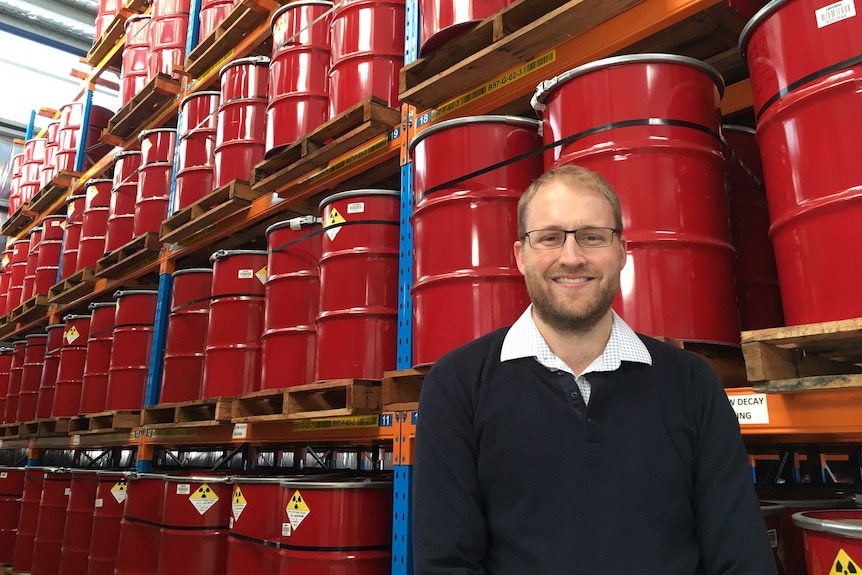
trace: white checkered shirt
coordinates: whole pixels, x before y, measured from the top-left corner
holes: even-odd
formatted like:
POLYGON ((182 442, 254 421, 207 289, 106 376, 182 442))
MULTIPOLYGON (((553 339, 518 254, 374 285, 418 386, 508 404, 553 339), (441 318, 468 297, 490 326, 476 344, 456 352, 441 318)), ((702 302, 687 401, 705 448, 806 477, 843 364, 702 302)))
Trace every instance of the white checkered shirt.
POLYGON ((591 391, 590 383, 585 377, 588 373, 614 371, 620 367, 622 360, 652 365, 651 355, 643 343, 631 328, 614 311, 611 333, 604 351, 580 374, 575 374, 569 366, 553 353, 539 331, 532 316, 531 304, 506 333, 500 357, 501 362, 528 357, 533 357, 541 364, 551 370, 567 372, 575 377, 585 403, 588 404, 591 391))

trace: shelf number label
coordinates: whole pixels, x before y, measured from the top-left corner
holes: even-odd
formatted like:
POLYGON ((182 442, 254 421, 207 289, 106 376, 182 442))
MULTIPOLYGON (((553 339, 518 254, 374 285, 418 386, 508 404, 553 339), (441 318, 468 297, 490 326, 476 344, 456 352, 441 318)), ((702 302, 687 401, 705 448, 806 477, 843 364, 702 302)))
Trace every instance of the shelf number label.
POLYGON ((743 395, 732 395, 728 397, 730 403, 736 413, 738 420, 740 424, 769 424, 769 417, 766 394, 745 394, 743 395))
POLYGON ((236 423, 234 426, 232 436, 233 439, 243 439, 247 437, 248 425, 247 423, 236 423))

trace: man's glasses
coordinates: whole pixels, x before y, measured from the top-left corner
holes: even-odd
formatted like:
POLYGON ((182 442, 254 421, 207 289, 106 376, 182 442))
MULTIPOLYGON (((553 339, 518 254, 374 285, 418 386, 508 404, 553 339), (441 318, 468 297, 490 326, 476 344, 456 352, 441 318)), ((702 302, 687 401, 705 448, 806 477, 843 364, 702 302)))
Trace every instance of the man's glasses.
POLYGON ((546 250, 562 248, 568 235, 573 234, 578 245, 584 248, 599 248, 611 245, 614 235, 622 231, 606 227, 591 227, 572 230, 548 229, 533 230, 525 233, 530 246, 535 249, 546 250))

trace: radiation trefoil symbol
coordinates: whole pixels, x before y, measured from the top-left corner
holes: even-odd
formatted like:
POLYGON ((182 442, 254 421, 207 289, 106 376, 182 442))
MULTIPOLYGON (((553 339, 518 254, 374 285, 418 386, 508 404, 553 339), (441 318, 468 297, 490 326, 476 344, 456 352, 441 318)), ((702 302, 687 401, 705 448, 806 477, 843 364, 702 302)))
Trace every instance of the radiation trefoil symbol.
POLYGON ((232 509, 233 515, 235 520, 238 520, 248 503, 241 490, 239 486, 237 486, 234 492, 232 504, 232 509))
POLYGON ((851 575, 862 574, 862 571, 856 563, 849 556, 843 549, 840 549, 833 563, 832 569, 828 575, 851 575))
POLYGON ((204 483, 194 492, 190 495, 189 499, 201 516, 204 515, 207 511, 217 503, 219 499, 215 492, 208 485, 204 483))
POLYGON ((291 526, 293 530, 296 530, 302 522, 310 513, 310 509, 301 494, 297 489, 292 496, 286 507, 286 509, 291 526))

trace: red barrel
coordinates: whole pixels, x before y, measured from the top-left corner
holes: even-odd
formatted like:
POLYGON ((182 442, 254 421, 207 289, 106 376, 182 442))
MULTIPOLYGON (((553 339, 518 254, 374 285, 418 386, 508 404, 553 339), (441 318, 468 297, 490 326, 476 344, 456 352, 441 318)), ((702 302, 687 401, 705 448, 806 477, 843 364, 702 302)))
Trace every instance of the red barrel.
POLYGON ((142 131, 139 135, 142 153, 142 163, 139 170, 137 196, 135 205, 134 236, 136 237, 148 232, 159 232, 160 226, 167 216, 169 203, 176 131, 176 129, 159 129, 142 131))
POLYGON ((98 42, 103 34, 109 27, 119 10, 120 4, 118 0, 99 0, 95 23, 94 44, 98 42))
POLYGON ((171 305, 171 310, 168 317, 160 402, 164 403, 196 400, 201 397, 201 391, 209 316, 209 307, 212 284, 213 270, 208 268, 193 268, 174 272, 171 305))
POLYGON ((648 54, 609 58, 579 67, 539 86, 534 100, 536 109, 543 109, 543 137, 546 144, 565 138, 574 139, 545 155, 545 169, 564 164, 576 164, 602 174, 620 196, 628 257, 620 291, 613 307, 637 332, 688 339, 735 343, 739 341, 733 269, 735 251, 731 245, 724 175, 725 166, 719 132, 719 102, 724 83, 716 70, 697 60, 676 55, 648 54), (607 98, 596 98, 594 94, 608 94, 607 98))
POLYGON ((23 422, 30 421, 36 419, 36 413, 47 340, 47 334, 32 334, 25 337, 24 362, 22 368, 17 416, 17 420, 23 422))
POLYGON ((154 290, 129 290, 118 291, 113 295, 117 300, 111 357, 109 371, 106 410, 140 410, 143 406, 154 325, 158 292, 154 290))
POLYGON ((66 223, 66 216, 49 216, 43 219, 42 233, 35 272, 34 295, 47 295, 51 287, 57 283, 58 277, 58 270, 63 249, 64 230, 66 223))
POLYGON ((26 271, 27 261, 29 253, 30 243, 30 239, 22 239, 15 242, 12 246, 12 253, 9 268, 10 277, 7 295, 7 301, 6 312, 7 314, 19 306, 22 302, 23 284, 26 271))
POLYGON ((89 308, 91 316, 89 337, 87 343, 87 354, 82 381, 81 401, 79 411, 84 414, 101 412, 105 410, 111 355, 113 344, 112 336, 115 325, 116 302, 108 303, 90 303, 89 308))
POLYGON ((738 256, 735 262, 736 292, 740 324, 742 330, 762 329, 784 325, 779 287, 774 255, 768 236, 769 218, 759 153, 754 130, 742 126, 722 125, 722 134, 729 147, 727 157, 727 187, 729 196, 731 237, 738 256))
POLYGON ((125 42, 122 57, 122 62, 120 78, 120 99, 123 106, 129 103, 134 96, 139 93, 146 84, 148 79, 149 29, 152 19, 152 15, 136 15, 127 19, 125 25, 125 42))
POLYGON ((206 39, 227 17, 232 11, 236 3, 234 0, 203 0, 201 6, 199 17, 200 26, 199 39, 206 39))
POLYGON ((33 562, 34 542, 37 531, 42 492, 45 481, 45 469, 28 467, 24 471, 24 488, 12 567, 13 571, 20 573, 30 573, 33 562))
POLYGON ((220 70, 221 103, 217 113, 217 124, 216 145, 214 150, 215 178, 214 188, 218 188, 234 180, 249 181, 254 165, 263 160, 265 149, 266 127, 266 112, 268 97, 269 58, 261 56, 238 59, 229 63, 220 70))
POLYGON ((114 575, 120 536, 120 525, 127 493, 127 483, 124 473, 110 471, 98 471, 97 489, 94 504, 93 522, 89 560, 87 575, 114 575))
POLYGON ((334 2, 322 0, 300 0, 283 6, 276 11, 271 20, 273 43, 272 59, 269 70, 269 103, 267 109, 266 134, 266 153, 271 152, 293 143, 312 131, 329 119, 329 79, 331 10, 334 2))
POLYGON ((858 109, 860 101, 858 86, 862 78, 862 64, 857 56, 862 52, 862 22, 851 2, 824 3, 811 0, 771 2, 751 20, 741 34, 739 44, 750 68, 754 108, 758 125, 756 136, 762 155, 766 191, 771 219, 770 236, 775 253, 785 321, 792 325, 840 320, 862 316, 862 302, 849 287, 862 282, 862 268, 848 261, 842 246, 858 246, 862 240, 862 227, 856 225, 862 215, 862 168, 853 150, 860 125, 859 117, 846 111, 858 109))
POLYGON ((173 209, 174 213, 190 205, 214 190, 214 158, 217 133, 216 115, 220 102, 221 92, 210 91, 195 93, 184 98, 181 102, 181 123, 178 129, 179 144, 177 154, 177 171, 173 209))
POLYGON ((33 550, 33 557, 32 566, 30 571, 31 575, 57 575, 60 567, 61 553, 65 523, 65 517, 71 489, 71 474, 66 470, 45 470, 44 475, 44 481, 38 515, 38 521, 33 550))
POLYGON ((214 264, 202 393, 203 398, 239 395, 259 389, 261 364, 261 337, 263 329, 267 252, 246 250, 219 250, 211 256, 210 261, 214 264))
POLYGON ((331 65, 329 75, 330 117, 334 117, 364 99, 373 95, 382 98, 390 108, 398 108, 398 79, 400 70, 403 66, 405 27, 405 0, 343 0, 337 5, 331 25, 331 65))
POLYGON ((21 384, 25 348, 26 344, 25 340, 13 341, 13 358, 10 367, 10 371, 8 389, 6 396, 4 423, 17 423, 18 404, 21 384))
POLYGON ((6 313, 6 309, 8 292, 10 286, 11 270, 10 266, 13 253, 12 249, 8 248, 2 252, 2 257, 0 257, 0 286, 0 315, 4 315, 6 313))
POLYGON ((165 476, 163 507, 164 513, 160 536, 158 575, 220 575, 225 573, 229 521, 232 505, 232 490, 227 477, 199 477, 191 476, 181 477, 165 476))
POLYGON ((86 195, 71 196, 66 199, 67 209, 67 216, 63 242, 63 253, 61 265, 61 279, 67 278, 78 271, 77 260, 78 249, 81 237, 83 220, 83 213, 86 199, 86 195))
POLYGON ((47 141, 45 153, 45 161, 41 170, 41 186, 44 187, 51 183, 54 177, 57 173, 56 160, 56 155, 58 148, 58 143, 57 141, 60 124, 59 120, 49 123, 45 131, 47 141))
POLYGON ((541 147, 539 121, 511 116, 477 116, 441 122, 421 132, 409 143, 413 157, 415 202, 413 221, 415 250, 413 300, 414 330, 413 358, 416 365, 432 363, 445 353, 486 333, 512 324, 530 303, 511 245, 517 240, 517 204, 522 193, 542 172, 542 160, 539 154, 451 186, 447 183, 472 172, 506 161, 541 147), (483 145, 490 141, 499 142, 497 146, 483 145), (446 247, 439 246, 442 237, 446 247))
POLYGON ((779 539, 778 534, 780 527, 781 517, 784 511, 784 507, 775 503, 761 501, 760 505, 772 550, 776 568, 778 575, 785 575, 783 560, 782 561, 783 549, 779 549, 779 539))
POLYGON ((0 347, 0 422, 5 422, 6 406, 7 397, 9 392, 10 379, 14 352, 12 347, 5 347, 0 347))
POLYGON ((128 476, 126 502, 120 526, 118 546, 116 550, 116 562, 115 575, 155 575, 158 569, 160 534, 160 526, 163 520, 163 505, 164 485, 163 476, 154 474, 132 474, 128 476))
POLYGON ((308 216, 274 224, 266 230, 268 253, 264 331, 262 335, 262 359, 261 390, 307 384, 314 380, 314 360, 316 341, 316 331, 314 322, 318 313, 320 281, 318 266, 321 254, 321 219, 308 216), (280 303, 290 301, 292 305, 280 303))
POLYGON ((384 371, 395 369, 396 357, 398 291, 397 287, 398 263, 400 191, 363 189, 344 192, 326 198, 320 205, 325 231, 320 262, 320 310, 316 320, 317 336, 315 360, 315 380, 347 378, 381 378, 384 371))
POLYGON ((279 544, 290 544, 290 538, 282 533, 283 512, 281 505, 283 489, 281 485, 283 478, 273 477, 262 478, 235 477, 232 495, 232 519, 230 533, 227 540, 227 556, 226 575, 243 575, 247 573, 277 573, 280 565, 279 544))
POLYGON ((95 471, 75 470, 72 475, 61 548, 61 558, 59 575, 87 575, 95 508, 96 493, 98 485, 98 476, 95 471))
MULTIPOLYGON (((58 172, 69 171, 74 171, 78 145, 82 132, 83 114, 84 106, 83 102, 73 102, 60 107, 60 125, 57 136, 58 147, 55 158, 58 172)), ((111 110, 97 105, 91 105, 85 148, 86 149, 83 168, 85 170, 89 168, 109 151, 111 146, 100 142, 102 130, 107 127, 109 121, 114 114, 111 110)))
POLYGON ((110 212, 111 189, 114 181, 107 179, 96 179, 88 181, 85 196, 85 206, 82 218, 81 236, 77 256, 76 267, 80 269, 88 268, 95 269, 97 262, 105 255, 105 238, 110 212))
POLYGON ((9 214, 14 214, 21 207, 22 203, 20 188, 20 182, 22 175, 23 153, 12 155, 9 202, 9 214))
POLYGON ((133 151, 119 152, 115 156, 114 172, 110 203, 110 212, 105 237, 105 253, 109 253, 123 246, 134 238, 134 225, 135 203, 137 198, 138 180, 138 171, 141 165, 142 157, 141 152, 133 151))
POLYGON ((65 324, 52 324, 47 326, 47 334, 46 349, 40 383, 36 414, 37 419, 50 418, 52 410, 60 358, 60 350, 62 345, 65 328, 65 324))
POLYGON ((45 138, 33 138, 25 142, 23 161, 21 167, 21 179, 19 185, 19 189, 24 203, 28 202, 41 189, 41 171, 45 161, 45 153, 47 141, 45 138))
POLYGON ((78 415, 81 398, 81 392, 87 349, 87 341, 89 336, 91 315, 68 315, 64 318, 65 326, 60 352, 60 356, 51 417, 72 416, 78 415))
POLYGON ((283 513, 282 517, 284 532, 289 534, 289 545, 280 550, 281 562, 280 575, 316 575, 327 572, 339 572, 366 575, 374 575, 387 572, 391 563, 392 519, 392 482, 349 479, 342 481, 314 482, 288 481, 284 483, 283 513))
POLYGON ((419 0, 418 4, 421 17, 420 53, 425 54, 451 39, 463 33, 480 21, 496 13, 513 2, 515 0, 419 0))
POLYGON ((806 563, 809 575, 853 574, 862 571, 862 509, 808 511, 795 513, 792 517, 794 524, 803 529, 806 554, 806 563))
MULTIPOLYGON (((176 68, 182 68, 185 62, 185 52, 189 19, 188 8, 185 13, 175 12, 164 14, 156 14, 155 8, 148 32, 149 39, 148 70, 148 78, 152 79, 159 73, 179 79, 180 75, 173 70, 176 68)), ((159 4, 159 0, 154 0, 154 7, 159 4)))
POLYGON ((42 227, 38 226, 33 228, 29 236, 29 248, 25 267, 24 278, 22 283, 21 304, 32 298, 34 294, 35 276, 35 271, 37 266, 42 233, 42 227))
POLYGON ((7 467, 0 467, 0 564, 11 564, 13 560, 18 526, 21 510, 24 487, 24 467, 7 467))

